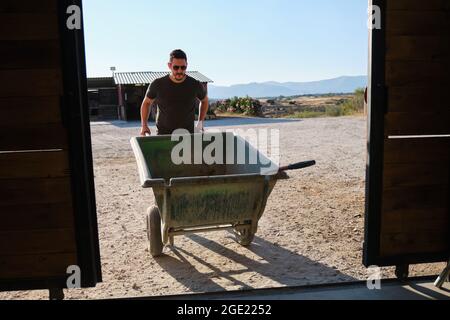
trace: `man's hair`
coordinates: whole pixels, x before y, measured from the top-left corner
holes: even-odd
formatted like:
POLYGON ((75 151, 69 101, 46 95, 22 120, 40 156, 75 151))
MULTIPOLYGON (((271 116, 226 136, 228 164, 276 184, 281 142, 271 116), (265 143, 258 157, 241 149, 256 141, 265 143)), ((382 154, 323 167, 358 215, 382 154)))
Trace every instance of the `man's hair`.
POLYGON ((187 56, 185 52, 180 49, 176 49, 170 53, 170 62, 174 61, 172 60, 175 59, 185 59, 187 62, 187 56))

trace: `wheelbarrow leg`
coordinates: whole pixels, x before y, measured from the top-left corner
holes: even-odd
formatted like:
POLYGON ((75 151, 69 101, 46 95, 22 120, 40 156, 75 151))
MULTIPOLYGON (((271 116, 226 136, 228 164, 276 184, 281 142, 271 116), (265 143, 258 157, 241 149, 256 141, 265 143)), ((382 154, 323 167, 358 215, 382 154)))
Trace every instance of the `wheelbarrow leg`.
POLYGON ((171 247, 174 247, 174 236, 170 236, 169 239, 169 243, 171 247))
POLYGON ((449 281, 450 269, 450 260, 449 260, 446 267, 442 272, 435 282, 434 284, 437 288, 441 289, 446 281, 448 282, 449 281))
POLYGON ((400 264, 402 265, 397 265, 395 270, 395 274, 398 280, 399 279, 401 281, 405 281, 408 279, 409 275, 409 264, 400 264))
POLYGON ((238 243, 243 246, 250 246, 254 238, 255 234, 252 230, 252 228, 250 227, 246 227, 245 229, 241 229, 239 230, 235 229, 234 232, 238 243))

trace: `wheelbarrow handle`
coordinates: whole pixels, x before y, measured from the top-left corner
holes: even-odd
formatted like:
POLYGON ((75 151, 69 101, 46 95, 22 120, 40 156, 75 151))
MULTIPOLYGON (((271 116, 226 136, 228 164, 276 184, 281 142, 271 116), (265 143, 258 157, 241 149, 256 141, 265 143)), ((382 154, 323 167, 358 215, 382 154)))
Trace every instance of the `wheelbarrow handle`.
POLYGON ((309 167, 316 165, 316 161, 314 160, 310 161, 302 162, 297 163, 282 167, 280 167, 279 171, 284 171, 301 169, 309 167))

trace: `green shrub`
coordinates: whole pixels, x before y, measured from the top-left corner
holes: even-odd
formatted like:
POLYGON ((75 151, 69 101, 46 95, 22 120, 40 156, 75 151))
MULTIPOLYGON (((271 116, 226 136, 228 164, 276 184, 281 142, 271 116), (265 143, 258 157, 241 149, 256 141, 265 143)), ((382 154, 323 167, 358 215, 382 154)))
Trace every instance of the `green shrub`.
POLYGON ((216 108, 220 112, 225 112, 241 114, 249 116, 260 116, 262 107, 259 101, 251 98, 247 96, 246 98, 232 97, 234 98, 218 102, 216 108))
POLYGON ((327 106, 325 114, 330 117, 335 117, 342 116, 343 114, 343 106, 327 106))
POLYGON ((343 114, 345 115, 349 115, 357 113, 360 113, 364 111, 364 89, 361 88, 356 90, 354 95, 351 99, 347 99, 342 105, 343 109, 343 114))
POLYGON ((349 99, 339 100, 336 105, 326 107, 326 115, 332 117, 347 116, 363 112, 364 110, 364 89, 356 89, 353 97, 349 99))

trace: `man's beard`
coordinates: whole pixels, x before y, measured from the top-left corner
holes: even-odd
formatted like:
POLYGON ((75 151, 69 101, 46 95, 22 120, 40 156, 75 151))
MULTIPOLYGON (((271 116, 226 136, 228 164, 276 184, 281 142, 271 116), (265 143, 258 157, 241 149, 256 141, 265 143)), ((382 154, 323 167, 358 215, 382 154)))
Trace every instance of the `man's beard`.
POLYGON ((172 78, 178 82, 179 80, 180 82, 187 78, 185 73, 173 73, 171 76, 172 78))

